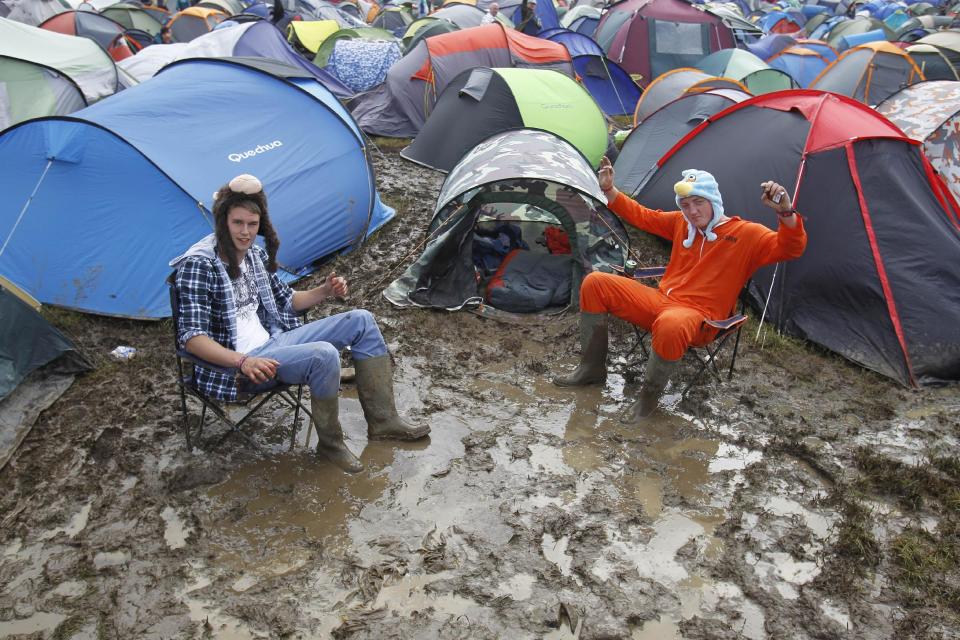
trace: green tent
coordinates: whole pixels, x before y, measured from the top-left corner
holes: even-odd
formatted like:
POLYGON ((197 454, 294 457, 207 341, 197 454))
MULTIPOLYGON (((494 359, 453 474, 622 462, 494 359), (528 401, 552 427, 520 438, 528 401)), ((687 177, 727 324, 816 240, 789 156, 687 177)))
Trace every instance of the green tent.
MULTIPOLYGON (((119 87, 117 70, 112 58, 95 42, 87 38, 66 35, 0 18, 0 55, 30 62, 54 70, 72 80, 81 90, 87 103, 92 103, 115 93, 119 87)), ((3 74, 12 72, 14 66, 0 66, 0 83, 7 82, 9 77, 3 74)))
POLYGON ((603 114, 586 89, 568 76, 553 70, 523 68, 495 68, 480 67, 462 72, 446 87, 422 129, 412 144, 401 152, 402 157, 442 171, 449 171, 463 155, 479 142, 500 131, 523 128, 538 129, 553 133, 570 143, 596 168, 608 147, 607 128, 603 114))
POLYGON ((79 87, 68 77, 53 69, 28 61, 0 55, 0 130, 31 118, 55 115, 65 115, 83 108, 87 104, 79 87))
POLYGON ((137 29, 145 32, 155 37, 160 34, 162 24, 154 14, 144 10, 141 6, 129 3, 119 3, 103 9, 100 13, 129 29, 137 29))
POLYGON ((775 91, 797 88, 799 86, 790 75, 778 69, 771 68, 767 63, 751 52, 740 49, 724 49, 706 56, 697 64, 697 68, 713 76, 731 78, 744 84, 753 95, 759 95, 775 91))

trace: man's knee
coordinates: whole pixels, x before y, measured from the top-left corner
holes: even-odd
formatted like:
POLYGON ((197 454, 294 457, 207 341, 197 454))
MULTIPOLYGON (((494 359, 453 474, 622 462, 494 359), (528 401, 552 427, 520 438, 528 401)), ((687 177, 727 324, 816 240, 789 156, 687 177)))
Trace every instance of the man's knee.
POLYGON ((353 318, 354 318, 361 324, 364 329, 374 328, 379 329, 376 319, 373 313, 365 309, 355 309, 349 312, 353 318))
POLYGON ((589 312, 601 312, 608 309, 605 281, 605 279, 611 275, 596 271, 587 274, 581 283, 580 290, 580 304, 581 310, 589 312))
POLYGON ((311 353, 311 363, 314 369, 319 370, 331 370, 336 369, 339 373, 340 363, 340 356, 339 352, 332 344, 325 342, 310 343, 311 353))
POLYGON ((665 312, 658 315, 651 328, 653 349, 665 360, 676 360, 682 357, 690 346, 697 332, 697 326, 701 323, 687 314, 677 314, 665 312))

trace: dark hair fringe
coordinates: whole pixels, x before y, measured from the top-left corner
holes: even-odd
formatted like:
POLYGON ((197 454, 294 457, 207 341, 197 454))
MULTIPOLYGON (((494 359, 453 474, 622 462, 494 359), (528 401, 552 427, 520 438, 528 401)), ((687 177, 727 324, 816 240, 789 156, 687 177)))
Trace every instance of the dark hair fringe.
POLYGON ((213 211, 215 226, 216 251, 226 258, 228 275, 232 280, 240 277, 240 269, 228 224, 228 212, 235 207, 241 207, 261 217, 257 235, 264 236, 268 260, 266 268, 269 273, 275 273, 278 268, 276 257, 280 243, 279 239, 270 221, 266 197, 263 191, 255 194, 248 194, 232 191, 227 184, 218 189, 214 202, 213 211))

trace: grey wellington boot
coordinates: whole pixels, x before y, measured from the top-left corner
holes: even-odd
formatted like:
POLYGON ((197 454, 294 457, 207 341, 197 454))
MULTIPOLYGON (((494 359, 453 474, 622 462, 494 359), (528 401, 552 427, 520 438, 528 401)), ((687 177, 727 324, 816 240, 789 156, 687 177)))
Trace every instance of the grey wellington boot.
POLYGON ((680 360, 670 361, 662 359, 656 352, 651 349, 651 354, 647 366, 643 382, 637 400, 621 413, 620 422, 627 424, 636 424, 650 417, 658 407, 660 398, 670 379, 678 367, 680 360))
POLYGON ((371 440, 380 439, 414 440, 427 436, 430 432, 430 427, 426 425, 414 425, 401 418, 397 411, 394 398, 392 365, 389 354, 377 357, 354 361, 356 372, 356 382, 359 399, 368 425, 368 436, 371 440))
POLYGON ((358 473, 364 469, 363 463, 349 450, 345 443, 342 429, 339 419, 339 399, 336 395, 329 398, 311 398, 311 410, 318 435, 318 441, 316 449, 317 455, 325 457, 336 466, 348 473, 358 473))
POLYGON ((584 386, 605 382, 607 374, 606 361, 608 350, 608 314, 604 313, 600 314, 581 312, 580 317, 580 327, 581 361, 574 371, 567 375, 555 376, 552 381, 556 386, 565 387, 584 386))

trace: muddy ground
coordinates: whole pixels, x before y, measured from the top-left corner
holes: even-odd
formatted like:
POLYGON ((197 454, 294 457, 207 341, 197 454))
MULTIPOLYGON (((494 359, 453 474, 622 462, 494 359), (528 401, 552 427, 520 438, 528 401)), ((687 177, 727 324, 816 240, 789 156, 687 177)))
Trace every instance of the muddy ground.
MULTIPOLYGON (((434 428, 429 443, 368 443, 354 388, 345 385, 341 410, 350 444, 369 469, 351 478, 311 456, 301 427, 297 448, 286 450, 290 419, 278 409, 256 425, 257 438, 270 449, 263 457, 234 437, 216 449, 186 451, 181 433, 169 324, 122 321, 46 311, 98 365, 45 412, 0 479, 0 638, 571 638, 695 639, 960 637, 960 515, 960 395, 956 386, 912 391, 805 344, 748 326, 734 380, 697 386, 682 400, 673 392, 656 420, 641 428, 623 428, 615 417, 641 369, 622 362, 633 341, 629 327, 615 325, 611 380, 603 387, 568 392, 549 385, 549 373, 574 364, 577 354, 575 317, 513 326, 462 313, 394 309, 380 297, 387 269, 417 255, 442 178, 385 150, 377 158, 380 193, 401 212, 360 251, 338 259, 333 267, 353 284, 350 299, 311 313, 327 313, 362 305, 376 312, 395 360, 400 409, 434 428), (108 351, 123 343, 140 350, 131 361, 112 361, 108 351)), ((666 254, 661 246, 638 236, 636 245, 648 263, 660 263, 666 254)))

